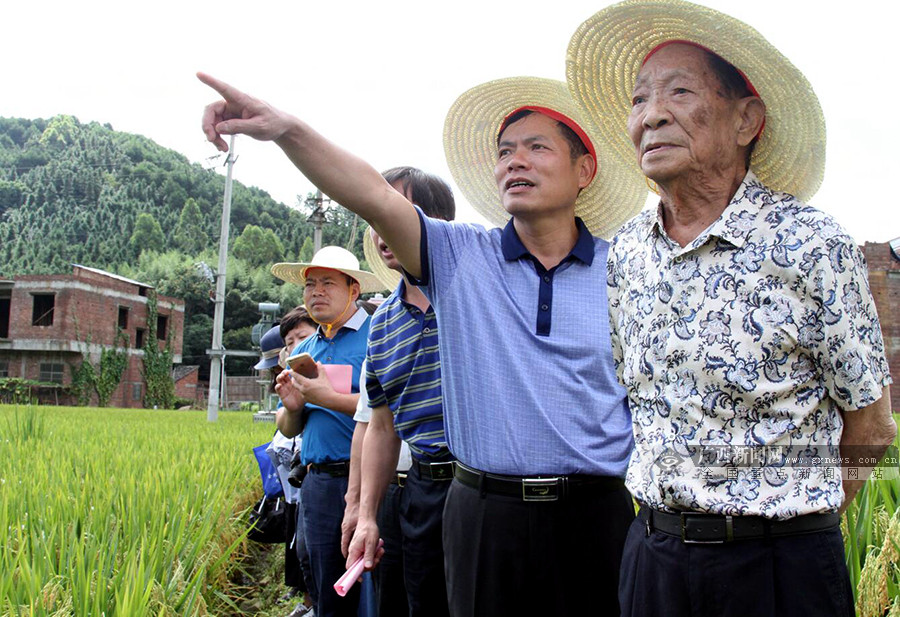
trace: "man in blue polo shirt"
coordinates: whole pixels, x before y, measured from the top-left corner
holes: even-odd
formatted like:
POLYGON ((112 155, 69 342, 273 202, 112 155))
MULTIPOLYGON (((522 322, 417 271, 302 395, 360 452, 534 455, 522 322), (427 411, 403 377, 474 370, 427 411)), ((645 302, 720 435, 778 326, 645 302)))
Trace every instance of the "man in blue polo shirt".
MULTIPOLYGON (((448 614, 442 542, 442 523, 444 503, 453 475, 453 461, 444 432, 437 322, 434 310, 421 290, 402 279, 395 290, 373 315, 366 360, 367 388, 372 416, 366 431, 362 456, 362 477, 356 533, 348 551, 348 565, 363 554, 367 546, 377 546, 380 533, 377 516, 397 462, 401 439, 408 444, 412 454, 412 464, 400 496, 400 519, 403 569, 410 617, 440 617, 448 614)), ((428 216, 451 221, 456 211, 452 192, 443 180, 410 167, 390 169, 383 174, 388 183, 428 216)), ((372 256, 394 270, 402 270, 390 249, 374 231, 370 230, 378 255, 372 256)), ((377 555, 365 564, 372 569, 379 561, 377 555)))
POLYGON ((320 616, 356 616, 359 600, 359 586, 342 598, 332 588, 345 569, 341 550, 341 524, 349 469, 350 447, 354 424, 352 417, 359 397, 357 385, 366 349, 370 318, 366 311, 355 305, 360 293, 379 291, 384 287, 373 274, 359 270, 358 260, 348 250, 338 247, 324 247, 316 253, 311 263, 280 263, 272 267, 273 274, 286 281, 303 285, 305 305, 310 315, 319 326, 315 334, 304 340, 293 351, 293 355, 306 352, 317 362, 317 376, 313 379, 287 370, 277 377, 276 390, 284 405, 276 414, 277 427, 288 438, 303 432, 302 462, 309 469, 300 489, 304 531, 316 595, 316 614, 320 616), (353 375, 346 384, 332 383, 325 365, 350 365, 353 375))
MULTIPOLYGON (((446 502, 443 534, 450 615, 503 615, 533 612, 537 592, 545 615, 582 615, 590 604, 599 612, 616 614, 619 563, 626 530, 635 513, 622 480, 633 443, 625 391, 617 382, 609 337, 605 268, 608 243, 590 234, 608 235, 643 206, 647 190, 637 170, 597 139, 563 83, 533 78, 515 78, 482 84, 460 96, 445 121, 445 148, 452 173, 470 203, 494 224, 508 222, 503 230, 444 222, 422 216, 369 165, 335 146, 299 120, 202 73, 198 77, 224 97, 204 110, 203 128, 210 141, 227 150, 223 135, 239 133, 276 142, 301 171, 334 199, 365 218, 391 248, 409 275, 419 282, 434 307, 440 331, 445 424, 449 445, 459 462, 446 502)), ((373 559, 375 546, 366 545, 367 559, 373 559)))

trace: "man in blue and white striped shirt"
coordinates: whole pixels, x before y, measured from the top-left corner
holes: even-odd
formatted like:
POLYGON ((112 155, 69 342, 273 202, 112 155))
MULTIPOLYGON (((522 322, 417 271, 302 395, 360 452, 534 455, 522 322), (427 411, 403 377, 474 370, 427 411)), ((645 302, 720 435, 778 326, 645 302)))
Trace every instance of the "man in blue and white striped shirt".
MULTIPOLYGON (((367 389, 373 416, 366 431, 362 457, 362 481, 359 506, 359 521, 348 554, 348 562, 363 554, 366 544, 377 544, 380 532, 376 517, 396 465, 401 439, 409 445, 412 455, 412 465, 400 497, 400 520, 404 575, 410 617, 439 617, 448 615, 442 542, 442 524, 444 503, 453 475, 453 459, 445 437, 437 320, 434 310, 423 292, 403 278, 395 290, 373 315, 366 357, 367 389)), ((390 169, 383 174, 389 184, 430 217, 445 220, 454 219, 455 205, 451 191, 443 180, 410 167, 390 169)), ((388 268, 402 270, 390 249, 375 232, 371 231, 376 249, 388 268)))

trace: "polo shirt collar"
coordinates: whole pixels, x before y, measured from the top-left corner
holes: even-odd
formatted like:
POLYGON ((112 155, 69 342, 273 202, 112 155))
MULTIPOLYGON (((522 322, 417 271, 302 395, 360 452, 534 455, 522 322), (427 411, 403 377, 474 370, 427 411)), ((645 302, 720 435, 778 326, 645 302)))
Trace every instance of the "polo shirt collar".
MULTIPOLYGON (((369 314, 363 308, 357 308, 357 310, 351 318, 339 329, 348 328, 352 330, 357 331, 363 326, 369 314)), ((321 337, 325 336, 322 326, 320 325, 316 333, 321 337)))
MULTIPOLYGON (((567 261, 571 256, 589 266, 592 264, 594 256, 594 240, 586 226, 579 217, 575 217, 578 234, 576 242, 569 254, 560 263, 567 261)), ((510 219, 501 234, 501 250, 506 261, 514 261, 531 255, 520 239, 515 229, 513 219, 510 219)))

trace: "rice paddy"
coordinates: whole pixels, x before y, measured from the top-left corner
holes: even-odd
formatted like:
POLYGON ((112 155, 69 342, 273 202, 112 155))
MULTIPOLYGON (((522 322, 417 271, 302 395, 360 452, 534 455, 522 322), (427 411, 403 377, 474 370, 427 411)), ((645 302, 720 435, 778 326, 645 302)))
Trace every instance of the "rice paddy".
MULTIPOLYGON (((222 413, 217 424, 207 423, 204 412, 188 412, 17 406, 0 406, 0 616, 72 616, 212 615, 237 612, 229 593, 229 576, 246 549, 244 513, 261 491, 259 474, 250 448, 270 439, 272 424, 253 424, 246 413, 222 413)), ((900 492, 897 481, 869 481, 842 520, 849 571, 857 593, 857 610, 859 617, 900 617, 900 492)))
POLYGON ((260 478, 251 448, 270 439, 272 424, 253 424, 247 414, 221 414, 217 424, 207 423, 204 412, 191 412, 0 406, 0 615, 71 615, 88 616, 195 615, 218 614, 214 607, 229 604, 225 591, 236 551, 242 550, 245 530, 242 515, 260 490, 260 478))

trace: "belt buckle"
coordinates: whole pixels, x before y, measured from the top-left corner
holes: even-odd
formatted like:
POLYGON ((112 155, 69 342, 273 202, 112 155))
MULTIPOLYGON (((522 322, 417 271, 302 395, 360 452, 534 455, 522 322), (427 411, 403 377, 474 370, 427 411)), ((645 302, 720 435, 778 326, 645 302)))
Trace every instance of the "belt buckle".
POLYGON ((396 477, 397 475, 397 485, 401 488, 405 486, 407 477, 407 473, 405 472, 397 472, 396 477))
POLYGON ((706 518, 707 520, 714 515, 702 514, 691 512, 680 512, 680 525, 681 539, 684 544, 723 544, 733 540, 733 517, 730 515, 726 515, 716 518, 723 518, 725 527, 721 539, 689 539, 686 532, 688 518, 693 517, 701 519, 706 518))
POLYGON ((522 495, 523 501, 556 501, 559 497, 559 477, 554 477, 550 478, 522 478, 522 495))
POLYGON ((454 479, 454 463, 450 461, 448 462, 431 463, 429 466, 429 472, 432 481, 446 481, 454 479))

